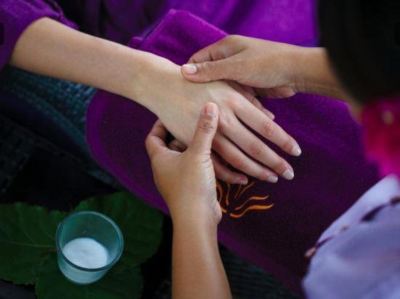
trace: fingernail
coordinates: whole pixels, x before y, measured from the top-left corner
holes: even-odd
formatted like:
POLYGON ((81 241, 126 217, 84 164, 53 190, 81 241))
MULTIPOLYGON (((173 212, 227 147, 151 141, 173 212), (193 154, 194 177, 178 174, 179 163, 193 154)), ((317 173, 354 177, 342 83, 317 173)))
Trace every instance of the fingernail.
POLYGON ((278 181, 278 177, 274 175, 270 175, 269 177, 268 175, 267 181, 271 183, 277 183, 278 181))
POLYGON ((190 74, 195 74, 197 72, 197 68, 196 65, 192 64, 186 64, 182 66, 182 69, 185 73, 190 74))
POLYGON ((216 106, 213 104, 209 103, 204 107, 204 111, 203 109, 204 114, 212 117, 215 117, 217 112, 216 111, 216 106))
POLYGON ((294 177, 294 173, 291 169, 287 169, 282 175, 284 178, 288 180, 292 180, 294 177))
POLYGON ((295 144, 292 150, 292 155, 296 156, 300 156, 302 153, 302 151, 299 145, 296 144, 296 146, 295 144))

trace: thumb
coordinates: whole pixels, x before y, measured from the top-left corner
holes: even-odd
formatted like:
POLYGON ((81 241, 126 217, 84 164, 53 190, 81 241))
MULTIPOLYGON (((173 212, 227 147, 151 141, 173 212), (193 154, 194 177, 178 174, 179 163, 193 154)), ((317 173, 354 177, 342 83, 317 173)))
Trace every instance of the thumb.
POLYGON ((234 63, 228 58, 220 60, 212 61, 207 61, 199 63, 194 63, 186 64, 181 67, 182 74, 187 80, 195 82, 207 82, 219 80, 223 79, 228 80, 235 80, 234 75, 234 63))
POLYGON ((193 152, 195 154, 211 154, 211 149, 213 140, 217 130, 218 124, 218 120, 219 116, 218 107, 215 103, 207 103, 203 109, 200 118, 198 122, 196 131, 193 139, 189 147, 189 151, 193 152))

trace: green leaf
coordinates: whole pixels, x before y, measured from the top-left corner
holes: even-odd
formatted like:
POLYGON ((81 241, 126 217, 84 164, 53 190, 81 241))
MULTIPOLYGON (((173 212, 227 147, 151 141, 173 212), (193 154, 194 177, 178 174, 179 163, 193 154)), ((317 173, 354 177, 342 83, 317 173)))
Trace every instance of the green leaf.
POLYGON ((56 255, 50 255, 43 265, 42 270, 36 284, 36 294, 39 299, 53 299, 57 298, 68 299, 139 299, 142 291, 142 281, 140 267, 125 267, 122 263, 118 263, 109 273, 99 281, 93 284, 81 286, 73 283, 66 279, 61 273, 58 268, 56 255))
POLYGON ((124 236, 125 248, 121 261, 111 269, 102 280, 94 284, 81 286, 69 282, 58 269, 55 245, 55 234, 58 223, 67 215, 61 212, 49 212, 43 208, 19 203, 11 205, 1 205, 0 210, 0 278, 11 281, 17 284, 29 284, 36 283, 36 292, 39 299, 52 299, 57 298, 70 299, 131 299, 140 298, 142 290, 142 280, 139 266, 156 252, 161 240, 162 216, 159 212, 149 207, 129 194, 121 192, 114 194, 90 199, 81 203, 74 211, 90 210, 97 211, 109 216, 118 224, 124 236))
POLYGON ((20 203, 9 205, 1 205, 0 210, 0 277, 5 280, 18 284, 30 284, 34 283, 39 268, 48 254, 55 251, 55 234, 58 223, 65 217, 65 213, 59 212, 50 212, 43 208, 20 203))
POLYGON ((161 231, 163 218, 160 212, 148 206, 128 193, 124 192, 120 192, 110 196, 98 197, 87 200, 78 205, 75 211, 91 210, 100 212, 108 216, 115 221, 120 228, 124 236, 125 247, 121 262, 131 266, 138 265, 144 262, 150 257, 154 255, 158 248, 161 240, 162 230, 161 231))

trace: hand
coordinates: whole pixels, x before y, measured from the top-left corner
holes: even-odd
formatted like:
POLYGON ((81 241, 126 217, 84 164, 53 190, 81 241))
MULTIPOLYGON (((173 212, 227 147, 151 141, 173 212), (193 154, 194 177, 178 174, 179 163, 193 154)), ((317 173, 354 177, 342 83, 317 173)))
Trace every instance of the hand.
POLYGON ((247 127, 251 128, 290 154, 298 155, 302 152, 296 141, 271 119, 271 115, 256 107, 257 103, 253 104, 228 84, 223 82, 213 82, 205 84, 197 84, 189 82, 182 77, 179 67, 174 64, 161 61, 156 66, 145 68, 149 70, 153 68, 152 75, 143 76, 152 82, 137 84, 147 87, 140 96, 150 98, 144 102, 155 103, 153 107, 149 107, 160 119, 165 126, 176 138, 186 145, 192 140, 199 111, 209 101, 216 103, 220 111, 219 125, 217 133, 213 143, 213 149, 215 153, 215 169, 217 177, 229 183, 247 184, 248 180, 246 176, 236 171, 239 170, 248 175, 270 182, 274 182, 278 180, 276 173, 290 180, 295 176, 292 167, 253 133, 247 127), (233 170, 222 163, 220 157, 237 170, 233 170))
POLYGON ((228 282, 220 256, 218 246, 217 227, 222 217, 221 209, 217 199, 216 182, 211 155, 211 148, 213 140, 217 132, 219 115, 218 106, 214 103, 207 103, 203 108, 192 141, 184 152, 175 151, 169 148, 166 143, 167 132, 159 120, 154 126, 146 140, 146 148, 151 161, 154 179, 158 189, 168 205, 173 223, 172 272, 172 292, 173 298, 232 298, 228 282))
POLYGON ((191 221, 190 219, 208 220, 214 224, 218 224, 222 216, 220 207, 217 201, 215 174, 211 157, 211 146, 218 127, 218 107, 212 103, 208 103, 204 108, 199 119, 194 137, 188 148, 183 152, 176 151, 167 147, 166 142, 167 132, 160 121, 157 121, 146 140, 146 148, 150 158, 155 182, 158 189, 168 205, 171 215, 174 220, 187 217, 191 221))
POLYGON ((206 82, 223 79, 235 81, 242 84, 258 88, 258 94, 273 97, 288 97, 293 96, 296 92, 295 64, 293 59, 299 55, 303 48, 292 45, 233 35, 225 38, 201 50, 192 56, 188 64, 182 67, 182 73, 189 80, 196 82, 206 82))
POLYGON ((208 82, 218 80, 231 80, 247 86, 253 87, 258 95, 276 98, 285 98, 293 96, 298 92, 310 93, 339 98, 351 101, 351 98, 342 87, 331 68, 326 50, 318 47, 310 48, 258 39, 232 35, 225 38, 195 53, 190 59, 188 64, 182 66, 182 73, 186 79, 195 82, 208 82))

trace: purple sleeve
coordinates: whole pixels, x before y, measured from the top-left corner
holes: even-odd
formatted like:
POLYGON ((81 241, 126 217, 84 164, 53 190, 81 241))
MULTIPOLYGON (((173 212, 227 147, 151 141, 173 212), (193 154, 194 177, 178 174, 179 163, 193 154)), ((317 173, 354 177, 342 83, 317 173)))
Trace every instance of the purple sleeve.
POLYGON ((14 47, 20 36, 29 25, 40 18, 47 17, 51 18, 72 27, 76 27, 72 22, 66 19, 60 7, 55 1, 49 0, 1 0, 0 3, 0 70, 9 62, 14 47))

